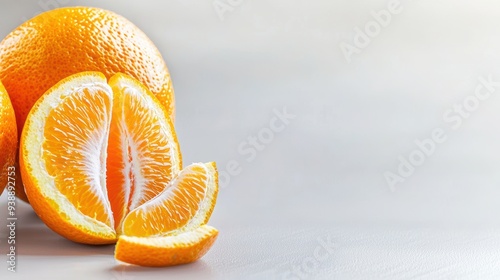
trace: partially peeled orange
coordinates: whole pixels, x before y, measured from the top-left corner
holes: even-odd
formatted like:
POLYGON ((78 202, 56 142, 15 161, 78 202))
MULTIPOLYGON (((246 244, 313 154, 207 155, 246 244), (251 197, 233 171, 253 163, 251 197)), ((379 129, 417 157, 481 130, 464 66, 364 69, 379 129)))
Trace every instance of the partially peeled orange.
POLYGON ((218 191, 218 181, 217 170, 214 163, 194 163, 183 169, 179 145, 168 111, 152 93, 138 81, 125 74, 116 74, 107 81, 105 76, 98 72, 83 72, 63 79, 43 95, 35 104, 29 114, 21 137, 20 162, 26 193, 35 211, 46 224, 57 233, 76 242, 91 244, 111 244, 120 239, 117 249, 117 259, 141 265, 171 265, 193 261, 202 256, 212 245, 218 231, 206 225, 214 208, 218 191), (175 254, 180 258, 163 257, 159 262, 149 263, 143 254, 149 254, 152 250, 158 254, 175 254), (135 250, 137 258, 126 254, 135 250))

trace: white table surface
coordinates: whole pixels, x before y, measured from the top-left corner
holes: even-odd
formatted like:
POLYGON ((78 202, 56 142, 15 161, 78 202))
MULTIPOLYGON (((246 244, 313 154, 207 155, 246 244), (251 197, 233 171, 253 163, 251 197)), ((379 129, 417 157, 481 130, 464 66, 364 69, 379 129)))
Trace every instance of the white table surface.
MULTIPOLYGON (((390 1, 284 1, 230 1, 234 6, 219 18, 212 1, 137 1, 133 3, 65 0, 15 1, 0 0, 0 37, 4 36, 25 19, 44 9, 44 3, 56 6, 92 5, 110 9, 130 19, 151 37, 166 59, 174 81, 177 110, 176 126, 185 163, 216 161, 221 172, 229 172, 228 163, 239 163, 239 173, 225 178, 210 224, 220 229, 220 237, 210 252, 197 263, 170 268, 151 269, 120 264, 113 259, 113 246, 98 247, 75 244, 60 237, 45 227, 28 205, 19 202, 16 236, 18 243, 17 273, 8 273, 6 262, 0 265, 0 279, 104 279, 125 280, 148 279, 500 279, 500 95, 500 87, 495 84, 489 97, 477 101, 477 108, 467 111, 467 116, 453 121, 444 117, 457 104, 470 102, 481 77, 500 82, 500 5, 495 1, 410 0, 400 2, 401 11, 364 46, 347 61, 340 47, 344 43, 353 45, 357 28, 364 29, 373 19, 373 15, 388 7, 390 1), (447 138, 402 182, 391 189, 384 177, 385 172, 397 173, 401 156, 406 159, 419 148, 414 142, 429 138, 437 128, 447 138), (284 111, 294 116, 250 157, 248 137, 266 134, 277 111, 284 111)), ((1 260, 6 260, 7 226, 0 226, 1 260)), ((0 199, 0 221, 6 224, 6 193, 0 199)))

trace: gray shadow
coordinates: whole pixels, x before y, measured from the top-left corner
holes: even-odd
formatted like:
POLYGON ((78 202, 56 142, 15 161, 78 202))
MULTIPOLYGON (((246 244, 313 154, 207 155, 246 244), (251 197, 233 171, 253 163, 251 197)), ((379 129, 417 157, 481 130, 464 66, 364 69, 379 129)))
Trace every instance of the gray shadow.
POLYGON ((89 245, 81 244, 70 241, 59 235, 46 226, 34 212, 29 205, 23 203, 17 216, 16 241, 16 247, 18 255, 41 256, 74 256, 97 255, 114 255, 114 245, 89 245))

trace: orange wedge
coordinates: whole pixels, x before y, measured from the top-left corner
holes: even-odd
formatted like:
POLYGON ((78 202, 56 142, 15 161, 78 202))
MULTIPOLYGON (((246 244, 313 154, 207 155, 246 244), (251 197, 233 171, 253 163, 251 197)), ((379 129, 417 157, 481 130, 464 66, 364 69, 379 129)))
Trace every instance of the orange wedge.
POLYGON ((214 243, 218 233, 216 229, 205 225, 208 221, 215 205, 218 191, 218 175, 215 163, 206 163, 208 164, 195 163, 183 169, 166 190, 153 199, 129 213, 123 223, 123 230, 116 247, 115 255, 116 259, 133 264, 147 266, 166 266, 195 261, 204 255, 214 243))
POLYGON ((147 237, 155 236, 170 235, 192 230, 208 222, 215 205, 218 192, 218 175, 215 163, 194 163, 182 170, 172 182, 169 187, 153 199, 132 211, 128 214, 123 223, 123 234, 128 236, 147 237))
POLYGON ((117 260, 137 265, 146 266, 169 266, 188 263, 195 261, 202 257, 212 246, 218 235, 218 231, 214 228, 207 225, 204 225, 191 231, 172 236, 156 237, 132 237, 121 235, 116 246, 115 257, 117 260))
POLYGON ((95 244, 115 243, 116 237, 112 213, 106 190, 106 153, 113 98, 113 92, 107 84, 104 75, 97 73, 81 73, 63 80, 54 86, 37 101, 30 112, 23 130, 20 147, 20 164, 25 190, 33 208, 40 217, 52 230, 69 239, 77 242, 95 244))
POLYGON ((124 74, 117 74, 109 80, 109 84, 113 90, 114 94, 113 108, 107 154, 107 189, 112 211, 114 215, 114 222, 116 229, 120 229, 121 221, 130 211, 150 200, 165 189, 170 182, 182 167, 180 151, 176 135, 168 111, 157 100, 150 91, 137 81, 124 74))

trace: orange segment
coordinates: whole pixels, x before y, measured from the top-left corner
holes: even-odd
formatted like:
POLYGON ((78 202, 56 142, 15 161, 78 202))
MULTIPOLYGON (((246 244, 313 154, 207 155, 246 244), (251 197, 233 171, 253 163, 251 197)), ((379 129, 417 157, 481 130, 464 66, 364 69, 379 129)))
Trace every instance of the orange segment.
POLYGON ((27 119, 21 138, 21 166, 23 179, 28 197, 37 214, 50 228, 69 239, 77 242, 97 244, 112 243, 116 240, 114 224, 105 186, 105 160, 113 96, 111 88, 107 84, 103 74, 92 72, 86 72, 65 78, 41 97, 34 106, 27 119))
POLYGON ((173 236, 157 237, 138 237, 120 236, 115 251, 115 257, 117 260, 137 265, 154 267, 159 266, 169 266, 188 263, 195 261, 202 257, 212 246, 218 236, 218 232, 215 228, 205 225, 188 232, 173 236))
POLYGON ((107 134, 112 101, 107 92, 98 87, 79 88, 68 98, 64 98, 57 107, 52 109, 46 117, 44 128, 42 150, 42 156, 48 175, 54 178, 54 184, 58 191, 64 196, 83 214, 106 224, 112 224, 110 218, 112 214, 108 211, 109 205, 107 199, 105 185, 105 153, 108 139, 107 134))
POLYGON ((128 236, 147 237, 155 236, 170 235, 192 230, 206 223, 209 219, 215 205, 218 191, 218 175, 215 163, 206 163, 208 164, 195 163, 187 167, 179 173, 167 189, 151 200, 137 208, 128 214, 123 222, 123 234, 128 236))
POLYGON ((137 81, 128 76, 121 74, 117 74, 110 79, 109 84, 114 92, 114 101, 108 149, 107 168, 107 180, 108 192, 117 230, 123 218, 132 210, 150 200, 163 191, 174 177, 179 173, 182 165, 180 151, 176 135, 168 112, 159 102, 152 93, 137 81))

